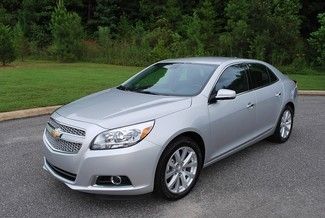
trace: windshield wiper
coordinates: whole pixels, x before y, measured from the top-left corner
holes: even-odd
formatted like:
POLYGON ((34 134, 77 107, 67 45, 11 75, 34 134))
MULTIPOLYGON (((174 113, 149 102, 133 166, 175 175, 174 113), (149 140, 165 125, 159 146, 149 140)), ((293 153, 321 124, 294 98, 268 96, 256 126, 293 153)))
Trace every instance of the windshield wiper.
POLYGON ((131 90, 127 87, 122 85, 120 85, 116 87, 117 89, 125 91, 129 91, 131 90))
POLYGON ((125 86, 121 85, 116 87, 116 88, 120 90, 127 91, 136 92, 141 93, 154 95, 158 95, 158 93, 150 92, 152 91, 147 91, 139 89, 131 89, 125 86))
POLYGON ((132 91, 140 93, 148 94, 155 95, 160 95, 158 93, 150 92, 152 91, 138 90, 132 90, 132 91))

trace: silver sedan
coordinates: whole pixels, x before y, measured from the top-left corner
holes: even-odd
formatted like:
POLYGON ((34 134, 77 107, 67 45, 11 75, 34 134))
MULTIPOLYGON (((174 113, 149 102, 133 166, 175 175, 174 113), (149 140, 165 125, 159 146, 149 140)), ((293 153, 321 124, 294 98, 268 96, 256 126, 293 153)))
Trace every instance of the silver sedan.
POLYGON ((146 68, 119 86, 87 96, 62 107, 53 113, 44 131, 44 169, 71 188, 85 192, 118 195, 131 195, 148 193, 153 191, 168 199, 179 199, 189 193, 197 181, 202 168, 207 166, 265 138, 280 144, 287 141, 292 131, 297 95, 297 87, 295 83, 270 64, 255 60, 232 58, 203 57, 195 58, 174 59, 161 61, 146 68))

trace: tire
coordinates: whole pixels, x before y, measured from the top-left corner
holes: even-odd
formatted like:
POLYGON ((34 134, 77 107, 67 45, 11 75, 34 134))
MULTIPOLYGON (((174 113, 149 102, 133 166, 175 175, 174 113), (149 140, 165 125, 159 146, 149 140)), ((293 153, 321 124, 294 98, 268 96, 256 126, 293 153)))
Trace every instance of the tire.
POLYGON ((169 200, 176 200, 182 198, 188 194, 195 185, 197 181, 201 171, 203 164, 203 160, 201 151, 197 142, 192 139, 188 137, 178 137, 169 144, 161 156, 156 170, 154 189, 154 192, 160 196, 169 200), (184 161, 176 161, 176 157, 181 158, 177 160, 182 160, 182 154, 184 153, 186 155, 183 159, 184 161), (175 184, 168 187, 167 183, 168 184, 173 184, 173 180, 175 184), (185 165, 186 159, 190 160, 185 165), (180 155, 177 156, 176 152, 180 155), (194 169, 196 164, 196 170, 194 169), (168 175, 172 175, 169 178, 168 175), (177 188, 177 182, 179 186, 177 188), (185 167, 190 166, 192 167, 185 167))
MULTIPOLYGON (((276 143, 282 143, 286 142, 289 138, 291 134, 293 126, 293 122, 294 114, 293 109, 289 106, 287 105, 283 110, 277 124, 275 131, 273 135, 269 137, 269 140, 276 143), (289 127, 290 125, 289 131, 287 134, 283 134, 283 127, 286 131, 288 128, 288 124, 285 128, 283 122, 287 113, 291 114, 290 115, 290 119, 291 121, 289 127)), ((287 122, 286 122, 287 124, 289 123, 287 122)))

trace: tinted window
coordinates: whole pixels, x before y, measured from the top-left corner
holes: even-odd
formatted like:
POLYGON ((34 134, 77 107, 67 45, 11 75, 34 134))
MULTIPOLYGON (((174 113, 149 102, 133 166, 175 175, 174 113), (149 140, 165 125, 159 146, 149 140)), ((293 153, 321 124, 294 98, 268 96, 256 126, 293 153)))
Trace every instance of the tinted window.
POLYGON ((158 63, 147 69, 122 85, 118 87, 119 89, 150 94, 166 95, 185 96, 192 96, 198 94, 203 88, 215 70, 219 66, 215 65, 198 64, 182 63, 158 63))
POLYGON ((245 69, 245 68, 240 65, 235 65, 229 67, 223 72, 218 81, 215 88, 215 91, 218 91, 220 89, 228 89, 236 91, 236 93, 240 93, 248 90, 248 80, 247 73, 245 69))
POLYGON ((272 83, 278 80, 278 79, 272 71, 268 68, 267 69, 269 74, 270 80, 271 84, 272 83))
POLYGON ((252 63, 253 64, 248 64, 250 76, 251 84, 251 89, 255 89, 256 88, 265 86, 271 83, 270 82, 269 74, 266 67, 265 66, 260 64, 256 64, 252 63))

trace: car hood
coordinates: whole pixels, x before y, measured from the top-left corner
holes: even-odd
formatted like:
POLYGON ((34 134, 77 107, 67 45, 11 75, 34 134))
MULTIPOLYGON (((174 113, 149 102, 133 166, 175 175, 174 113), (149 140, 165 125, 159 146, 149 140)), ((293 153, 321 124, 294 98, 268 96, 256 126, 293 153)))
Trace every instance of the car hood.
POLYGON ((146 94, 120 90, 115 88, 111 88, 82 98, 64 106, 57 110, 56 113, 66 118, 91 123, 96 124, 105 128, 114 128, 151 120, 191 107, 191 97, 182 97, 166 96, 146 94))

